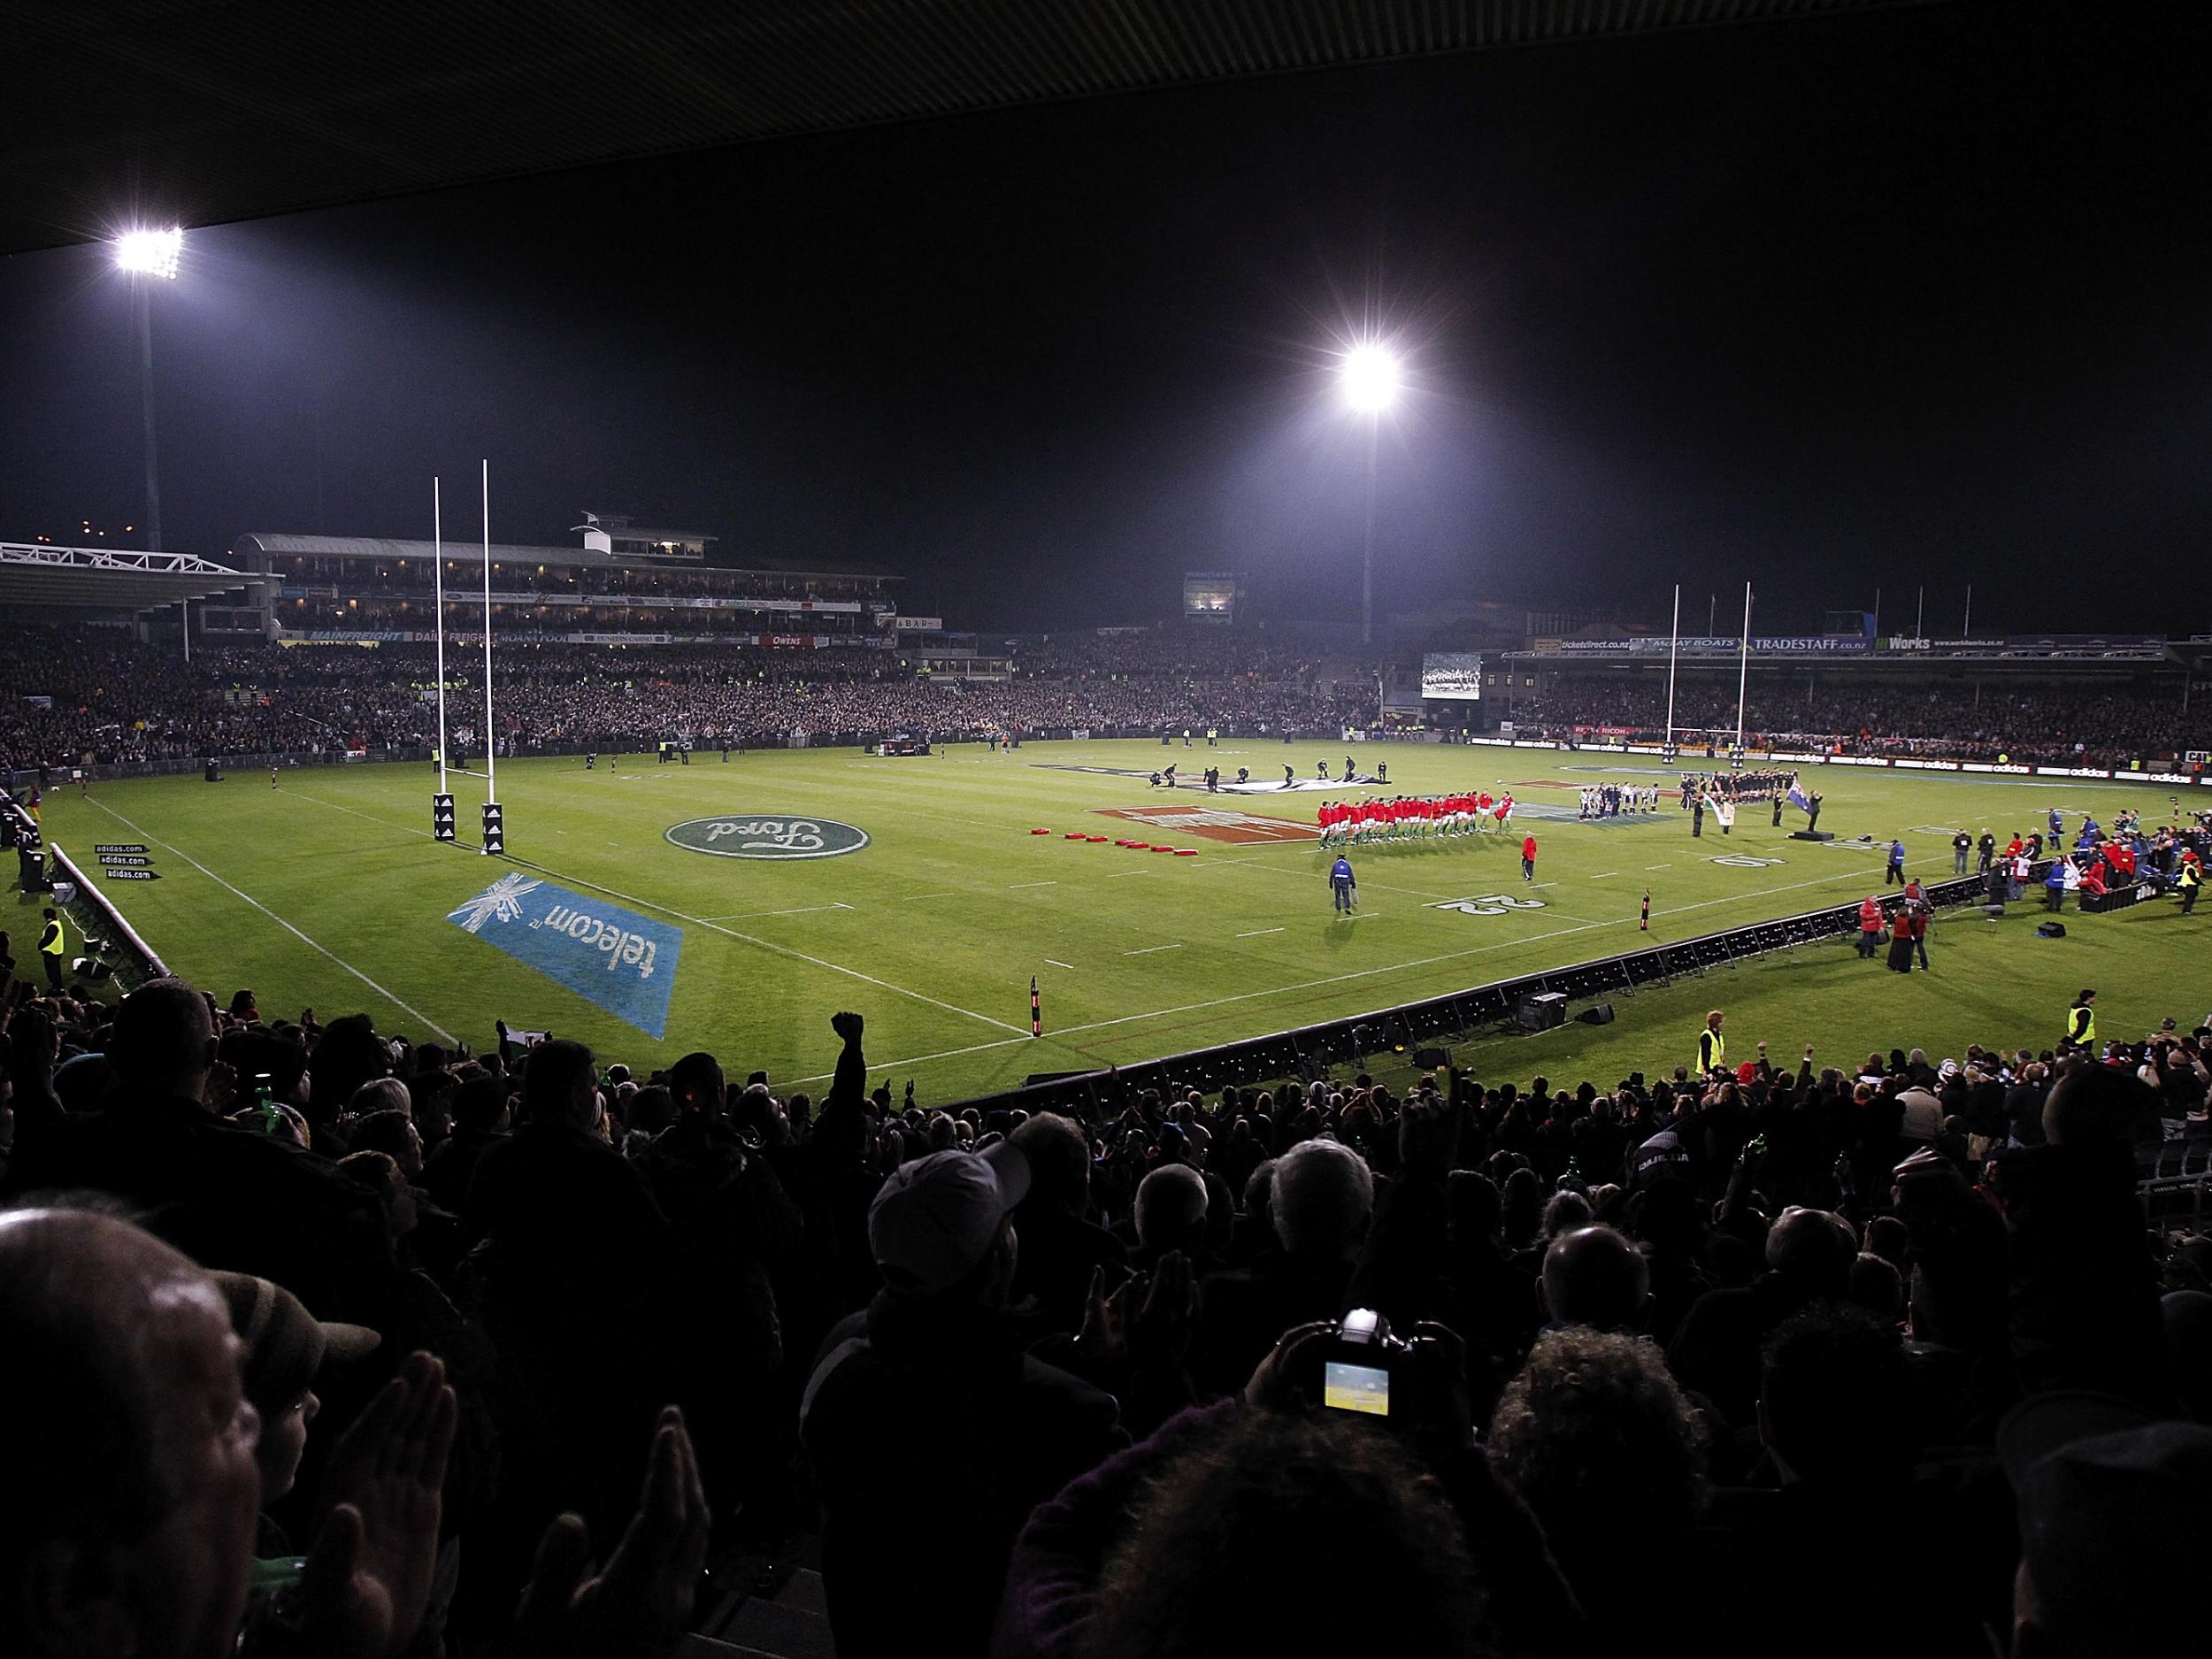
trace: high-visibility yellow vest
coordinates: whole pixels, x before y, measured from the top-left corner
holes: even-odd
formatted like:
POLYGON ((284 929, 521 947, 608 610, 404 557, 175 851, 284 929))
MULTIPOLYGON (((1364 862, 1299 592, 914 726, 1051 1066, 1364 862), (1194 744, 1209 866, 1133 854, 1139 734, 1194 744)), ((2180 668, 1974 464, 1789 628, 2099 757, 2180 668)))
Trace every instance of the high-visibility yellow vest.
POLYGON ((2094 1009, 2085 1004, 2076 1006, 2070 1010, 2069 1040, 2080 1046, 2093 1047, 2096 1041, 2094 1009))
POLYGON ((40 950, 47 955, 58 957, 65 955, 65 932, 62 920, 58 917, 46 925, 39 944, 40 950))
POLYGON ((1726 1064, 1724 1038, 1720 1031, 1701 1025, 1699 1037, 1698 1052, 1700 1071, 1705 1071, 1724 1067, 1726 1064))

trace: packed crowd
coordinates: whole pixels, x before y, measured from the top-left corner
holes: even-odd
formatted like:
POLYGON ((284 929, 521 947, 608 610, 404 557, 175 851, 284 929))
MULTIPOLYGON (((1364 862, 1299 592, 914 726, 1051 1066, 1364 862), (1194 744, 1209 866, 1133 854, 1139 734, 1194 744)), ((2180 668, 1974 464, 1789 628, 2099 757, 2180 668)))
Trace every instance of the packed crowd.
POLYGON ((474 1641, 522 1654, 657 1654, 694 1616, 700 1566, 737 1537, 818 1536, 830 1619, 842 1659, 913 1652, 1120 1659, 1250 1650, 1574 1655, 1659 1642, 1721 1652, 2111 1654, 2160 1643, 2185 1594, 2212 1461, 2212 1240, 2151 1234, 2135 1194, 2138 1147, 2208 1128, 2212 1028, 2100 1045, 2087 995, 2050 1045, 1821 1059, 1732 1058, 1717 1010, 1671 1071, 1561 1088, 1430 1074, 1398 1094, 1367 1079, 1164 1094, 1107 1080, 1087 1116, 926 1108, 870 1083, 860 1016, 833 1016, 834 1081, 819 1102, 698 1052, 643 1077, 559 1039, 475 1055, 159 980, 107 1007, 83 988, 5 996, 0 1410, 18 1428, 0 1500, 0 1647, 13 1655, 433 1654, 474 1641))
MULTIPOLYGON (((2212 746, 2212 725, 2194 711, 2183 712, 2177 687, 2016 687, 1993 680, 1977 696, 1971 687, 1892 687, 1859 680, 1847 669, 1826 672, 1815 691, 1753 684, 1743 710, 1747 736, 1862 755, 1939 755, 1955 759, 1995 760, 2001 753, 2016 759, 2106 765, 2212 746)), ((1665 681, 1563 675, 1556 685, 1536 696, 1515 701, 1516 724, 1563 740, 1591 728, 1632 729, 1655 741, 1665 734, 1668 704, 1665 681)), ((1682 680, 1676 688, 1673 723, 1686 750, 1710 735, 1731 742, 1737 726, 1736 684, 1682 680)))
MULTIPOLYGON (((1196 634, 1193 659, 1171 669, 1182 647, 1121 645, 1118 672, 1092 673, 1082 648, 1041 642, 1003 679, 933 677, 887 650, 700 646, 623 647, 503 641, 494 653, 493 700, 502 751, 644 749, 682 736, 699 744, 783 745, 801 735, 816 743, 905 733, 941 737, 1070 729, 1133 734, 1215 726, 1255 735, 1335 731, 1374 718, 1373 693, 1361 682, 1332 687, 1265 649, 1249 659, 1196 634)), ((386 641, 373 649, 326 646, 229 648, 196 651, 191 663, 151 655, 121 631, 21 629, 0 647, 0 765, 10 769, 234 756, 426 749, 436 743, 434 646, 386 641)), ((481 672, 473 653, 453 646, 446 653, 449 742, 480 752, 481 672)))
MULTIPOLYGON (((881 637, 873 616, 859 611, 810 611, 682 602, 674 606, 627 601, 618 595, 588 595, 580 603, 495 601, 495 637, 552 642, 573 641, 574 636, 624 636, 626 644, 642 647, 705 640, 739 649, 766 635, 823 636, 840 645, 859 645, 881 637)), ((311 639, 342 642, 349 634, 402 643, 429 640, 434 607, 426 599, 382 595, 357 599, 301 598, 278 603, 278 626, 311 639)), ((445 613, 448 634, 480 644, 480 602, 448 596, 445 613)))

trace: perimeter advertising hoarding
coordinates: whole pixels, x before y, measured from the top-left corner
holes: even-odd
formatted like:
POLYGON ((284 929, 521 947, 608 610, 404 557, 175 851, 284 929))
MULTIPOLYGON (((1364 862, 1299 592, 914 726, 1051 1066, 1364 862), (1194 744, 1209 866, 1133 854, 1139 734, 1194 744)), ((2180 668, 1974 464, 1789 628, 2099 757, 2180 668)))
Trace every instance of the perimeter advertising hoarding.
MULTIPOLYGON (((1742 648, 1741 636, 1682 636, 1678 641, 1669 636, 1645 636, 1610 640, 1561 640, 1556 643, 1559 655, 1624 655, 1664 657, 1676 650, 1682 656, 1737 655, 1742 648)), ((1815 636, 1752 636, 1749 641, 1751 655, 1812 655, 1861 654, 1869 651, 1871 641, 1863 637, 1815 636)))
POLYGON ((1475 653, 1432 653, 1424 655, 1421 677, 1421 694, 1424 699, 1462 701, 1480 701, 1481 692, 1482 656, 1475 653))

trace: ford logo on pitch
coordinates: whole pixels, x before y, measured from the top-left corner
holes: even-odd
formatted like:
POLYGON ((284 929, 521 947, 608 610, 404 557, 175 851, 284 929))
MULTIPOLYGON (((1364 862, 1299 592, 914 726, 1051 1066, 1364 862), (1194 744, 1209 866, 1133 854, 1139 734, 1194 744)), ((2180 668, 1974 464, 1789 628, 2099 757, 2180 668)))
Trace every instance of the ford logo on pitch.
POLYGON ((664 832, 664 839, 680 848, 722 856, 758 859, 822 858, 856 851, 869 845, 870 836, 854 826, 826 818, 774 814, 733 814, 722 817, 691 819, 673 826, 664 832))
POLYGON ((681 930, 519 872, 511 872, 450 913, 448 919, 657 1040, 663 1036, 681 943, 681 930))

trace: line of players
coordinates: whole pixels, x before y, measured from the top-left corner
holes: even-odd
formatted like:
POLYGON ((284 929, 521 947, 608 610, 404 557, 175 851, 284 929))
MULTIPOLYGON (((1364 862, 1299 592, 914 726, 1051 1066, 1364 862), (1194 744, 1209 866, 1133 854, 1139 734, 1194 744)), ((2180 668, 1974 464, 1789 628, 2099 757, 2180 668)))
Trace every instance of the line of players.
POLYGON ((1505 832, 1515 805, 1510 792, 1494 798, 1486 790, 1461 794, 1322 803, 1316 813, 1323 846, 1367 845, 1385 841, 1505 832))
POLYGON ((1659 810, 1660 787, 1605 784, 1580 788, 1578 818, 1584 821, 1617 817, 1626 813, 1655 813, 1659 810))

